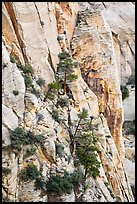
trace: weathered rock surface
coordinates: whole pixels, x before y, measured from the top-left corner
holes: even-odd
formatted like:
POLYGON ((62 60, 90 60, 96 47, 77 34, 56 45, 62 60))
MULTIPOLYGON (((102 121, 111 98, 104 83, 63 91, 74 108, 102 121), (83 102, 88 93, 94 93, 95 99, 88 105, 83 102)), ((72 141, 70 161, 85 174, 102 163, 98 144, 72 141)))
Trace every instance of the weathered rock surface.
POLYGON ((118 72, 114 52, 112 35, 110 29, 108 25, 105 21, 100 13, 95 11, 93 12, 89 10, 84 10, 86 11, 81 11, 78 15, 78 22, 79 22, 75 28, 73 39, 71 45, 73 51, 73 55, 75 59, 79 62, 83 78, 96 95, 97 95, 99 104, 99 112, 102 112, 107 119, 110 130, 114 138, 118 150, 121 156, 123 154, 122 141, 122 130, 121 126, 123 121, 122 108, 122 100, 120 90, 118 72))
POLYGON ((131 88, 133 89, 129 90, 129 97, 124 99, 123 103, 124 117, 124 121, 131 121, 135 120, 135 88, 131 88))
MULTIPOLYGON (((134 73, 134 4, 131 2, 6 2, 2 4, 2 39, 3 43, 2 48, 2 99, 3 103, 2 110, 3 151, 2 158, 3 167, 9 169, 10 173, 4 174, 2 179, 3 201, 26 202, 124 202, 130 202, 134 201, 131 186, 134 187, 134 145, 129 144, 123 141, 122 133, 123 115, 123 106, 120 88, 120 84, 126 83, 127 77, 134 73), (98 138, 98 145, 100 152, 97 159, 101 162, 100 176, 96 178, 90 178, 85 181, 88 187, 85 191, 81 183, 77 189, 73 188, 71 193, 58 196, 53 193, 47 193, 46 182, 52 173, 57 174, 65 169, 71 174, 76 168, 74 164, 74 156, 71 152, 70 141, 70 127, 77 119, 77 114, 84 108, 86 108, 90 117, 93 117, 92 122, 95 134, 98 138), (66 51, 71 53, 78 63, 74 73, 79 77, 68 85, 69 95, 66 94, 68 101, 68 105, 64 107, 56 104, 57 98, 51 100, 45 97, 48 90, 48 84, 55 80, 55 75, 59 61, 58 54, 62 51, 66 51), (23 146, 20 152, 14 152, 10 146, 11 142, 10 137, 10 133, 18 126, 32 132, 36 138, 41 134, 45 138, 38 143, 30 144, 23 146), (43 188, 35 189, 35 181, 22 182, 19 177, 19 173, 22 169, 26 168, 29 163, 34 163, 44 178, 43 188), (30 75, 32 82, 32 87, 27 88, 22 75, 23 71, 18 68, 17 64, 10 61, 11 56, 15 57, 19 63, 23 65, 30 64, 34 70, 34 74, 30 75), (36 81, 40 78, 46 82, 42 85, 38 85, 36 81), (31 147, 32 155, 26 156, 26 150, 31 147), (54 107, 57 111, 55 116, 53 113, 54 107), (57 151, 57 145, 62 150, 57 151), (13 93, 13 91, 18 91, 17 95, 13 93), (61 117, 61 122, 57 119, 61 117), (127 174, 130 174, 129 179, 127 174)), ((126 117, 127 110, 127 106, 134 98, 134 93, 132 98, 125 99, 124 103, 125 117, 129 118, 129 113, 126 117)))

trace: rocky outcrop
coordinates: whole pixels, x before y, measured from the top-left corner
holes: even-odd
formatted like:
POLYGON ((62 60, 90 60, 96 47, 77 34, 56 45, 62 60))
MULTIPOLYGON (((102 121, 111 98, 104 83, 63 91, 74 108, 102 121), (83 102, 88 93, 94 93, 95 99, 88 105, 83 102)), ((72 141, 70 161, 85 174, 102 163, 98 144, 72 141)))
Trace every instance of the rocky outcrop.
MULTIPOLYGON (((3 43, 2 52, 2 86, 3 114, 2 116, 3 124, 2 128, 3 132, 3 153, 2 157, 3 169, 2 188, 3 186, 3 201, 26 202, 109 202, 130 202, 134 200, 129 180, 133 183, 133 178, 127 176, 127 161, 124 168, 124 157, 133 157, 129 148, 124 149, 124 145, 122 136, 123 114, 123 107, 120 89, 120 69, 128 61, 130 65, 126 69, 134 70, 134 38, 129 42, 128 47, 124 48, 124 43, 131 33, 127 36, 127 24, 125 23, 124 30, 117 39, 117 32, 121 31, 119 26, 118 29, 108 14, 113 7, 119 21, 119 9, 116 13, 116 5, 112 3, 95 2, 6 2, 2 4, 2 31, 3 35, 2 39, 3 43), (99 149, 98 158, 101 164, 100 169, 100 176, 87 178, 85 183, 74 184, 70 192, 62 195, 48 191, 46 184, 51 175, 62 175, 65 170, 71 175, 77 168, 75 164, 75 147, 71 138, 74 131, 78 115, 84 108, 87 110, 90 118, 94 133, 98 139, 97 145, 99 149), (58 54, 62 51, 69 52, 76 64, 74 72, 77 77, 77 79, 67 84, 67 89, 65 95, 60 97, 64 100, 65 105, 60 104, 57 95, 52 99, 46 95, 49 91, 48 84, 56 80, 57 65, 59 62, 58 54), (11 135, 17 126, 23 129, 23 142, 19 151, 20 142, 15 148, 13 139, 11 135), (30 164, 33 168, 30 180, 25 181, 27 174, 24 180, 20 178, 21 172, 26 172, 30 164), (124 49, 124 54, 120 51, 124 49), (126 34, 122 34, 125 30, 126 34), (40 176, 41 180, 36 176, 40 176), (31 65, 32 70, 29 70, 31 65)), ((128 7, 133 11, 134 5, 129 2, 124 2, 124 9, 128 7)), ((83 166, 80 166, 81 172, 84 172, 83 166)), ((69 190, 70 185, 65 184, 69 190)), ((122 12, 122 18, 126 18, 122 12)), ((125 77, 128 75, 124 74, 121 76, 125 77)), ((16 133, 14 137, 19 136, 16 133)))
POLYGON ((107 119, 110 130, 113 136, 119 152, 121 156, 123 155, 122 134, 122 130, 121 126, 123 122, 122 107, 122 102, 119 81, 118 72, 114 52, 112 36, 110 29, 100 13, 89 11, 91 10, 81 11, 78 15, 78 22, 76 27, 71 45, 73 51, 73 55, 78 62, 79 62, 82 73, 84 79, 88 85, 98 97, 99 105, 99 112, 104 114, 107 119))

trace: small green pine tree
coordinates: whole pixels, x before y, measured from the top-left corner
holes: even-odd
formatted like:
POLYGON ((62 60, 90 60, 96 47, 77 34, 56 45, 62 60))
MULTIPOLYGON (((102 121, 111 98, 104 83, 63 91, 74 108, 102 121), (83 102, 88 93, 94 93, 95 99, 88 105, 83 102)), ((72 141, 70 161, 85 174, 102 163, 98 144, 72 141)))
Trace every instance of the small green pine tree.
POLYGON ((59 79, 62 81, 64 90, 64 95, 66 92, 66 88, 67 84, 71 82, 76 80, 77 79, 77 75, 73 74, 74 72, 74 68, 76 67, 76 63, 70 55, 70 54, 66 52, 63 52, 58 55, 60 59, 60 61, 57 66, 57 71, 59 79))
POLYGON ((97 153, 99 150, 96 145, 97 139, 98 138, 94 135, 93 130, 91 123, 91 119, 89 119, 88 115, 88 111, 85 109, 83 109, 78 115, 78 119, 77 124, 75 127, 75 131, 73 137, 73 143, 77 144, 76 145, 75 153, 76 155, 77 160, 77 164, 79 164, 83 165, 85 170, 85 174, 84 178, 86 179, 86 178, 91 176, 95 177, 99 175, 100 162, 98 161, 97 156, 98 156, 97 153))

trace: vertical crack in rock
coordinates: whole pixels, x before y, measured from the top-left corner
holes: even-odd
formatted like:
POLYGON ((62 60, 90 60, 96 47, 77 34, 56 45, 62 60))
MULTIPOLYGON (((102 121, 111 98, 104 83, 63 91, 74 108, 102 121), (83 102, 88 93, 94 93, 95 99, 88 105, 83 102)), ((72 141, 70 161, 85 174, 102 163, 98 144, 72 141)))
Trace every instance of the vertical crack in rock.
POLYGON ((13 3, 15 2, 4 2, 5 5, 10 18, 15 32, 17 38, 20 46, 20 50, 21 49, 24 60, 26 63, 26 64, 28 63, 28 59, 26 54, 25 51, 25 44, 23 40, 23 35, 22 37, 20 32, 19 34, 19 27, 21 31, 21 26, 20 26, 18 21, 17 21, 15 13, 13 7, 13 3))

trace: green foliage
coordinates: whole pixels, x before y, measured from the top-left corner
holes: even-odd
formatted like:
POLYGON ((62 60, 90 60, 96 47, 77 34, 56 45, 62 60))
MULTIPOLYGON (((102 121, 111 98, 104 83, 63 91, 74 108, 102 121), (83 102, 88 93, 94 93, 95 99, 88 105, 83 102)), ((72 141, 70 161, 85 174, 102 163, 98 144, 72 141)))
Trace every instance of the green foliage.
POLYGON ((27 157, 34 155, 36 151, 36 149, 34 145, 31 145, 31 146, 27 148, 26 154, 26 158, 27 157))
POLYGON ((64 98, 59 98, 57 102, 57 105, 60 105, 62 108, 66 106, 66 108, 69 104, 68 100, 65 96, 64 98))
POLYGON ((129 91, 127 87, 126 86, 126 85, 123 86, 121 85, 122 99, 123 100, 128 97, 129 97, 129 91))
POLYGON ((68 81, 72 82, 76 80, 78 78, 77 75, 73 74, 68 74, 66 78, 68 81))
POLYGON ((49 88, 48 92, 45 94, 45 98, 48 98, 52 100, 55 98, 55 95, 59 95, 58 94, 61 89, 61 84, 58 80, 56 81, 55 81, 51 83, 48 84, 48 88, 49 88))
POLYGON ((44 184, 43 179, 42 181, 42 177, 39 177, 35 179, 35 189, 37 190, 42 188, 44 184))
POLYGON ((60 124, 62 121, 62 120, 59 113, 57 109, 52 109, 52 113, 50 114, 52 114, 52 118, 57 122, 60 124))
POLYGON ((34 140, 34 142, 42 144, 45 139, 45 137, 41 134, 37 135, 35 135, 34 140))
POLYGON ((83 172, 79 169, 76 170, 71 174, 72 180, 73 185, 76 185, 82 182, 84 177, 84 176, 83 172))
POLYGON ((13 131, 12 131, 10 135, 11 139, 11 143, 12 147, 18 150, 19 152, 21 149, 22 145, 26 145, 30 143, 28 142, 30 142, 28 136, 27 138, 27 134, 26 131, 22 128, 18 127, 13 131))
POLYGON ((15 96, 19 95, 19 91, 15 90, 13 90, 13 93, 15 96))
POLYGON ((52 175, 49 180, 48 180, 46 184, 47 188, 48 193, 49 192, 53 192, 56 193, 60 195, 66 194, 70 194, 73 188, 72 180, 70 174, 68 172, 64 172, 64 175, 60 176, 61 175, 52 175))
POLYGON ((104 182, 105 186, 108 187, 108 182, 104 182))
POLYGON ((41 173, 33 163, 30 163, 26 168, 22 169, 19 175, 20 180, 24 181, 25 182, 29 181, 33 181, 40 177, 41 175, 41 173))
POLYGON ((16 59, 15 56, 11 55, 10 56, 10 62, 12 63, 16 63, 16 59))
POLYGON ((27 88, 29 88, 33 86, 32 83, 33 82, 31 77, 27 74, 23 74, 23 76, 25 80, 25 84, 27 88))
POLYGON ((94 177, 99 176, 100 163, 97 158, 97 152, 99 152, 99 150, 96 145, 97 139, 98 138, 94 135, 93 130, 91 123, 91 119, 88 118, 88 112, 86 109, 82 109, 82 110, 78 115, 78 119, 77 124, 75 128, 75 132, 73 136, 73 143, 74 141, 76 145, 76 149, 75 151, 76 155, 76 159, 75 164, 78 165, 83 165, 85 169, 85 179, 88 175, 88 177, 92 176, 94 177))
POLYGON ((11 169, 10 169, 6 167, 2 167, 2 175, 5 175, 6 176, 11 173, 11 169))
POLYGON ((25 82, 25 86, 28 88, 33 87, 32 83, 33 83, 31 76, 34 72, 32 66, 31 68, 31 64, 30 66, 29 64, 24 66, 22 65, 18 62, 16 62, 18 68, 20 68, 23 72, 22 76, 24 77, 25 82))
POLYGON ((55 142, 56 148, 56 154, 60 157, 64 156, 63 155, 64 147, 62 144, 56 143, 55 142))
POLYGON ((53 100, 55 96, 55 94, 53 93, 47 92, 45 95, 45 99, 48 98, 51 100, 53 100))
POLYGON ((45 85, 45 80, 41 78, 40 78, 35 82, 41 87, 45 85))
POLYGON ((76 80, 77 79, 77 75, 74 74, 74 68, 77 66, 76 63, 68 52, 63 52, 58 55, 60 60, 58 64, 57 65, 57 71, 58 77, 57 75, 58 80, 60 80, 61 81, 64 88, 64 95, 66 92, 66 85, 71 82, 76 80))
POLYGON ((82 119, 86 120, 88 117, 88 112, 84 107, 81 112, 78 114, 78 118, 81 119, 82 119))
POLYGON ((33 74, 34 72, 33 67, 32 69, 31 65, 27 64, 29 65, 22 66, 21 64, 20 68, 24 73, 25 74, 33 74))
POLYGON ((135 121, 125 121, 123 124, 123 133, 126 135, 131 135, 129 134, 134 135, 135 135, 135 121))
POLYGON ((23 65, 22 65, 18 62, 16 62, 17 67, 21 69, 22 69, 23 65))
MULTIPOLYGON (((33 145, 35 143, 43 144, 41 143, 44 141, 45 137, 43 135, 39 134, 40 135, 35 135, 30 131, 26 131, 22 128, 18 127, 13 131, 12 131, 10 135, 11 139, 11 144, 14 150, 15 148, 18 151, 20 151, 23 146, 26 145, 33 145)), ((35 149, 33 146, 28 150, 26 150, 30 153, 31 151, 31 153, 35 152, 34 148, 35 149)))
POLYGON ((57 92, 61 89, 61 85, 59 81, 55 81, 53 82, 48 84, 49 89, 54 91, 57 92))
POLYGON ((60 52, 58 56, 60 60, 70 57, 72 56, 67 52, 62 52, 61 54, 60 52))
POLYGON ((94 177, 99 176, 100 170, 99 172, 100 164, 100 163, 97 158, 96 147, 87 145, 86 148, 83 144, 83 146, 79 146, 76 151, 76 155, 81 165, 83 165, 85 169, 85 179, 88 174, 88 177, 92 176, 94 177))

